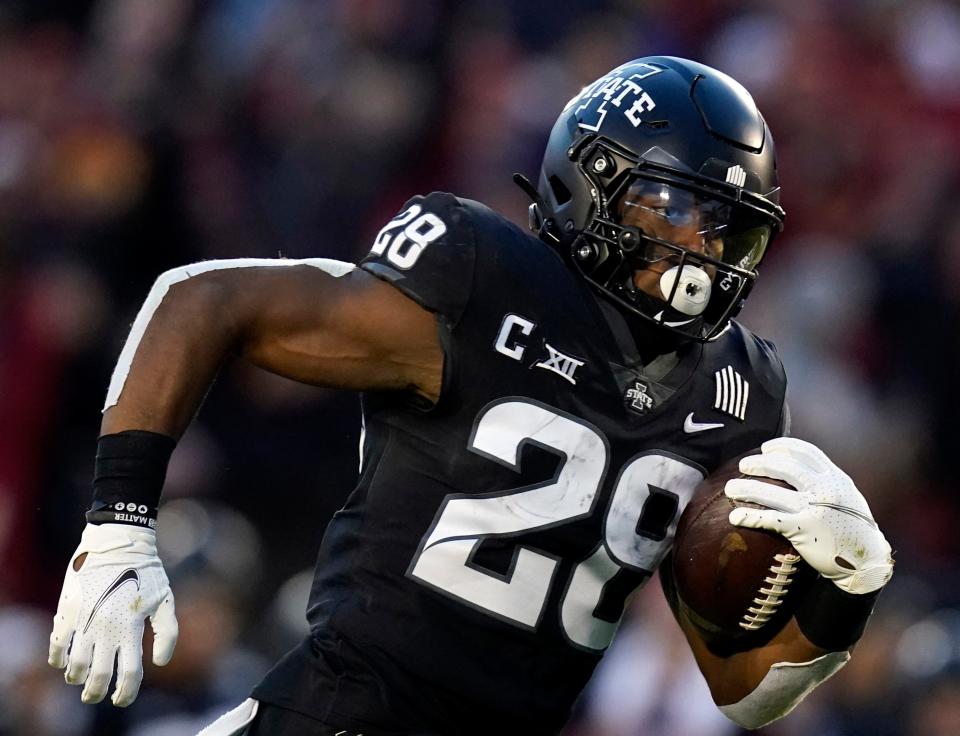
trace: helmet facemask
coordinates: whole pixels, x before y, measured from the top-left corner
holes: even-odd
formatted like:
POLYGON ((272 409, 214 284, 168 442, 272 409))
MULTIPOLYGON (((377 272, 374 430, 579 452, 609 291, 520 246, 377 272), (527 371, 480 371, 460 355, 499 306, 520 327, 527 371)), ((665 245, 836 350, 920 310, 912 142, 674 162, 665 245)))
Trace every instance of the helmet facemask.
POLYGON ((581 148, 578 169, 589 180, 594 206, 585 226, 570 243, 569 258, 586 279, 625 311, 670 332, 701 341, 714 339, 738 311, 757 278, 756 268, 782 219, 781 210, 766 199, 719 180, 644 159, 636 160, 611 143, 597 137, 581 148))
POLYGON ((602 295, 615 303, 625 315, 686 340, 708 341, 720 334, 741 306, 756 278, 756 267, 774 234, 781 229, 785 211, 780 207, 775 147, 768 127, 747 89, 722 72, 690 60, 664 56, 650 56, 626 62, 583 88, 565 107, 552 127, 535 191, 528 183, 523 187, 532 196, 531 229, 560 252, 602 295))

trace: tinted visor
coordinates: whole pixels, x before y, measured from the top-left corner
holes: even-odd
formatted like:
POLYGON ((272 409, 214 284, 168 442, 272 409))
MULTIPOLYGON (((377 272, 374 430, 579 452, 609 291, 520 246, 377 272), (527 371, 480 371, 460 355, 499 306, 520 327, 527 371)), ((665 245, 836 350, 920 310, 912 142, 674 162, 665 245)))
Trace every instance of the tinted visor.
MULTIPOLYGON (((619 225, 637 228, 647 238, 665 241, 716 262, 752 272, 761 260, 772 235, 772 224, 759 214, 734 203, 711 198, 701 193, 678 186, 644 179, 634 179, 616 205, 619 225)), ((652 241, 645 240, 633 258, 652 263, 676 255, 676 251, 652 241)))

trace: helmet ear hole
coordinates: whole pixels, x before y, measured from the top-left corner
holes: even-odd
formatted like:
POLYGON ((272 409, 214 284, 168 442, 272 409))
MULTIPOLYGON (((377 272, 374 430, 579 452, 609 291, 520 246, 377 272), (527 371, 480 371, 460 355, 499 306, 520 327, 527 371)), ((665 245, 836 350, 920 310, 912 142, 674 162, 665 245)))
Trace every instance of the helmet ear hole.
POLYGON ((561 206, 569 202, 572 198, 571 192, 558 176, 554 175, 551 175, 548 180, 555 200, 558 206, 561 206))

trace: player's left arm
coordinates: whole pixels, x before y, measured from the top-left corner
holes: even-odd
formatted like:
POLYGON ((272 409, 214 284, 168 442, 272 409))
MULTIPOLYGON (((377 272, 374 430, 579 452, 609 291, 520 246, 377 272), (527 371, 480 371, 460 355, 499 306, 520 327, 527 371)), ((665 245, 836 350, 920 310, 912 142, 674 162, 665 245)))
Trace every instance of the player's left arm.
MULTIPOLYGON (((664 589, 718 706, 730 718, 745 728, 758 728, 789 713, 807 694, 845 665, 866 624, 880 591, 893 574, 892 549, 872 517, 869 506, 850 478, 813 445, 795 438, 780 437, 762 444, 762 453, 741 459, 740 471, 752 477, 728 481, 725 495, 736 501, 753 503, 759 507, 740 506, 730 513, 730 522, 738 526, 771 530, 788 538, 798 553, 819 575, 784 627, 762 646, 731 653, 721 652, 683 613, 668 577, 664 578, 664 589), (765 477, 786 481, 797 491, 763 482, 765 477)), ((661 575, 668 575, 669 566, 663 565, 661 575)))

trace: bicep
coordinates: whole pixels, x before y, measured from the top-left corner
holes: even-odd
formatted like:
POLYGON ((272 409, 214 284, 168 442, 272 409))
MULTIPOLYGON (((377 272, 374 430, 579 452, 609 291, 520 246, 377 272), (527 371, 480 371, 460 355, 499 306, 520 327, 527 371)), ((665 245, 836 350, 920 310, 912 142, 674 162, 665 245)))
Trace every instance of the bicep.
POLYGON ((341 274, 308 263, 284 268, 261 268, 242 275, 243 285, 235 302, 239 314, 231 316, 244 324, 236 350, 251 362, 277 374, 310 384, 357 389, 411 389, 434 401, 439 393, 442 358, 435 316, 388 284, 357 268, 341 274))

